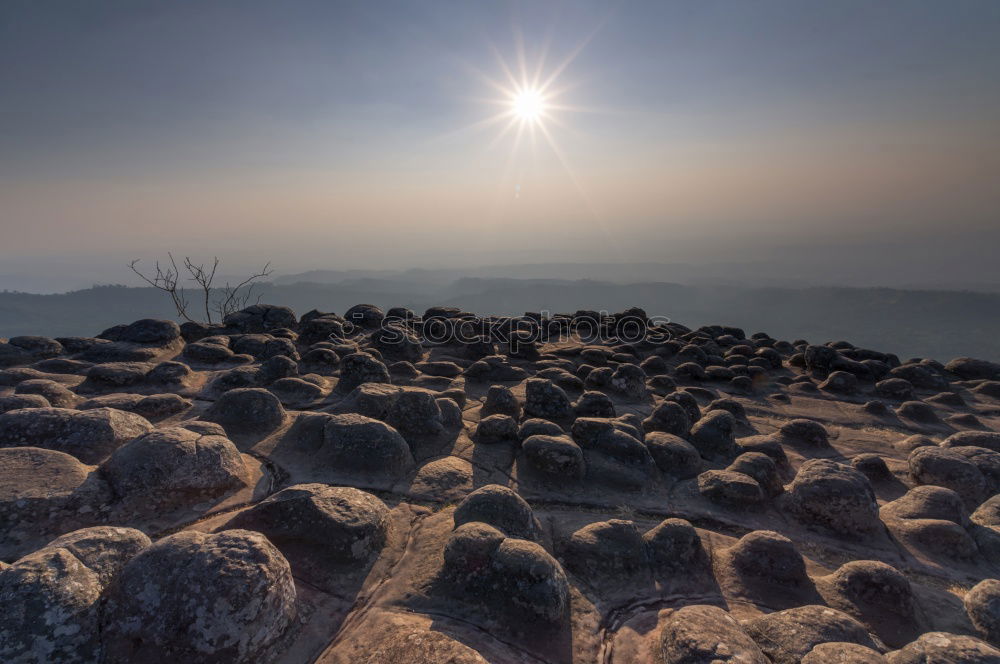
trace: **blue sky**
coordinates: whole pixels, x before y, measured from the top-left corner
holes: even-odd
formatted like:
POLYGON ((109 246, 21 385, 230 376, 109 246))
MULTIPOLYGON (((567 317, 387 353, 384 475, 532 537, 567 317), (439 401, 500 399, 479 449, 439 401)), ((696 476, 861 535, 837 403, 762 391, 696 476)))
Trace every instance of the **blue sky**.
POLYGON ((560 259, 671 260, 676 252, 718 260, 780 246, 832 245, 844 231, 884 242, 903 233, 916 242, 977 243, 1000 225, 995 184, 1000 167, 1000 2, 982 1, 534 2, 30 2, 11 0, 0 6, 0 221, 6 239, 0 259, 46 256, 112 258, 194 248, 250 261, 264 255, 290 267, 420 265, 477 246, 476 262, 525 248, 560 259), (559 103, 584 110, 553 110, 548 128, 563 158, 538 137, 536 149, 470 127, 499 110, 481 100, 499 95, 485 79, 504 80, 499 55, 516 70, 520 49, 529 65, 549 70, 579 49, 557 80, 559 103))

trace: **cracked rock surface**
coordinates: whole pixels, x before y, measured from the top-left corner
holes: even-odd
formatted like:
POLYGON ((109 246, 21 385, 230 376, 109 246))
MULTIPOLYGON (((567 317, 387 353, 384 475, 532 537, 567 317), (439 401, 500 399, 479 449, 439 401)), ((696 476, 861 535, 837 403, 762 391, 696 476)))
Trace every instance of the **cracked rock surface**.
POLYGON ((641 308, 604 316, 593 311, 505 318, 435 307, 423 315, 361 303, 340 315, 258 304, 207 327, 146 319, 113 327, 91 339, 0 339, 0 663, 249 662, 355 664, 730 664, 1000 662, 1000 393, 995 362, 971 358, 907 360, 845 342, 786 341, 728 326, 691 327, 649 321, 641 308))

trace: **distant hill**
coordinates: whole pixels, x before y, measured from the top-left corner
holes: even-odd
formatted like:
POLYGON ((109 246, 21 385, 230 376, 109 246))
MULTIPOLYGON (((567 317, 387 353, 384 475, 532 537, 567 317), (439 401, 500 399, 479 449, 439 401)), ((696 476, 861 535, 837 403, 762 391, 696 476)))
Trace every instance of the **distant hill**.
MULTIPOLYGON (((1000 360, 1000 294, 958 291, 839 288, 744 288, 733 286, 695 286, 661 282, 613 283, 606 281, 469 277, 427 284, 395 276, 353 275, 336 284, 310 283, 264 284, 261 301, 291 306, 299 315, 313 308, 340 313, 358 302, 374 303, 382 307, 405 306, 421 312, 431 305, 444 304, 507 316, 532 311, 569 312, 597 307, 613 312, 632 306, 642 306, 650 315, 663 316, 690 326, 714 323, 738 325, 748 332, 763 331, 788 340, 803 338, 816 343, 839 339, 908 357, 932 357, 944 360, 963 355, 1000 360)), ((56 295, 0 292, 0 337, 34 333, 49 336, 92 335, 114 324, 144 317, 175 317, 166 296, 150 288, 98 287, 56 295)))

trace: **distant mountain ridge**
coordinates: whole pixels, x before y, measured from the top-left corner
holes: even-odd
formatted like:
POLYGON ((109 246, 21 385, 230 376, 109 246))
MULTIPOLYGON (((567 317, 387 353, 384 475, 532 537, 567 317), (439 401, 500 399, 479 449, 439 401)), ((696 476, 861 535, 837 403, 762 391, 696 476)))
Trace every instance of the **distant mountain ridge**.
MULTIPOLYGON (((903 357, 922 356, 945 360, 964 355, 1000 360, 1000 293, 832 287, 788 288, 757 288, 730 286, 696 286, 655 281, 621 284, 607 281, 465 277, 433 285, 393 278, 351 278, 339 284, 303 283, 288 284, 272 283, 262 285, 260 301, 290 306, 300 315, 312 309, 342 313, 353 304, 370 303, 383 307, 406 306, 419 313, 434 305, 453 305, 466 310, 516 316, 527 311, 573 312, 578 309, 602 309, 613 312, 640 305, 650 316, 664 316, 689 326, 726 323, 788 339, 802 338, 817 343, 842 339, 864 346, 885 349, 903 357)), ((0 337, 30 334, 53 336, 93 335, 117 323, 147 317, 176 318, 167 297, 152 288, 95 287, 58 295, 0 293, 0 337)))

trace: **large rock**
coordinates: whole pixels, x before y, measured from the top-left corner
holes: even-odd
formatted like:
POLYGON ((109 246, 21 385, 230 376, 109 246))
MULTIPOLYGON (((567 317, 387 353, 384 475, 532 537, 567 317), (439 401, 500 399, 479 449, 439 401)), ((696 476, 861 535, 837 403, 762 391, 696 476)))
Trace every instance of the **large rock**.
POLYGON ((376 645, 362 654, 359 664, 490 664, 478 652, 458 641, 440 632, 427 630, 409 629, 391 629, 382 632, 376 645))
POLYGON ((808 581, 804 559, 790 539, 776 532, 770 531, 754 531, 744 536, 734 545, 726 551, 726 556, 732 568, 741 579, 752 584, 772 584, 782 587, 807 585, 808 581))
POLYGON ((540 378, 532 378, 527 381, 525 389, 525 403, 524 410, 527 415, 546 419, 558 419, 569 418, 572 414, 571 403, 564 390, 549 380, 540 378))
POLYGON ((687 605, 671 613, 661 630, 658 642, 658 654, 664 663, 719 664, 769 664, 769 660, 733 617, 719 607, 706 605, 687 605))
POLYGON ((174 507, 193 504, 205 499, 214 498, 250 483, 250 474, 239 451, 229 439, 220 435, 205 435, 186 428, 175 427, 152 431, 137 438, 118 449, 100 468, 118 496, 133 506, 151 509, 155 506, 174 507))
POLYGON ((125 442, 152 429, 152 424, 144 418, 133 413, 107 408, 81 411, 59 408, 34 408, 11 411, 0 415, 0 447, 25 446, 39 447, 67 453, 88 464, 98 464, 125 442))
POLYGON ((567 543, 563 558, 568 568, 580 578, 592 583, 604 580, 614 582, 615 578, 634 574, 650 566, 644 540, 633 522, 616 519, 611 520, 593 523, 574 532, 567 543))
POLYGON ((481 605, 493 612, 503 615, 523 628, 556 623, 564 617, 569 607, 569 589, 565 574, 557 561, 536 543, 524 539, 507 538, 496 528, 481 522, 468 522, 457 527, 445 547, 442 575, 451 585, 452 590, 468 601, 481 605))
POLYGON ((370 337, 371 345, 385 357, 394 360, 414 362, 420 362, 423 356, 423 349, 422 344, 418 337, 402 324, 393 323, 389 324, 383 324, 374 331, 370 337))
POLYGON ((880 525, 875 494, 867 478, 856 470, 829 460, 821 459, 812 459, 803 464, 784 497, 789 511, 801 522, 824 529, 843 536, 858 537, 875 531, 880 525))
POLYGON ((361 415, 351 413, 331 415, 324 428, 324 443, 315 456, 316 461, 328 465, 336 471, 354 472, 392 478, 398 478, 414 467, 414 460, 407 442, 399 432, 384 422, 361 415))
POLYGON ((703 466, 703 461, 697 449, 687 441, 676 435, 658 431, 652 431, 645 436, 644 443, 660 471, 679 479, 688 479, 699 474, 703 466))
POLYGON ((696 567, 708 562, 707 553, 695 528, 686 520, 669 517, 643 534, 649 561, 653 569, 659 571, 665 570, 675 573, 688 574, 696 567))
POLYGON ((734 433, 735 425, 735 418, 727 411, 713 411, 707 413, 692 426, 688 439, 699 452, 704 459, 718 461, 730 461, 735 457, 737 452, 734 433))
POLYGON ((678 403, 666 400, 657 405, 648 418, 642 421, 644 430, 648 432, 657 431, 672 434, 683 437, 690 433, 691 423, 686 410, 678 403))
POLYGON ((867 626, 869 630, 891 646, 900 647, 923 631, 924 627, 918 612, 917 600, 908 578, 893 567, 880 561, 854 560, 841 565, 835 572, 818 580, 817 585, 824 589, 823 594, 829 605, 850 615, 867 626))
POLYGON ((276 548, 261 534, 242 530, 231 530, 212 535, 195 531, 185 531, 160 540, 129 561, 107 589, 101 627, 106 659, 114 662, 175 663, 180 661, 193 663, 254 662, 268 658, 268 649, 291 625, 295 617, 296 591, 288 563, 276 548))
POLYGON ((985 379, 990 380, 996 380, 1000 379, 1000 363, 993 362, 966 357, 960 357, 952 360, 945 365, 945 369, 965 380, 985 379))
POLYGON ((759 483, 753 478, 742 473, 724 470, 709 470, 697 475, 697 487, 700 494, 713 502, 730 507, 739 507, 756 506, 764 501, 764 492, 759 483))
POLYGON ((285 411, 277 396, 262 388, 237 388, 223 393, 215 403, 203 414, 203 419, 223 425, 227 430, 236 433, 259 433, 268 432, 280 426, 285 421, 285 411))
POLYGON ((44 537, 90 524, 112 498, 112 492, 100 475, 68 454, 39 448, 21 447, 0 449, 0 557, 22 554, 44 542, 44 537))
POLYGON ((81 664, 98 661, 100 653, 99 600, 101 593, 129 560, 150 544, 149 538, 139 531, 129 528, 95 527, 68 533, 0 572, 0 661, 15 664, 59 662, 81 664))
POLYGON ((845 613, 824 606, 808 605, 772 613, 747 621, 744 625, 745 629, 774 664, 796 664, 818 644, 831 642, 844 643, 853 643, 873 649, 878 648, 863 625, 845 613))
POLYGON ((528 436, 522 443, 522 451, 525 461, 536 470, 555 479, 579 479, 583 477, 585 470, 583 451, 574 441, 560 432, 556 435, 544 434, 536 434, 528 436))
POLYGON ((381 325, 385 315, 382 309, 375 305, 369 304, 358 304, 349 308, 344 315, 344 320, 354 326, 364 329, 376 329, 381 325))
POLYGON ((364 383, 390 383, 391 379, 386 365, 368 353, 358 352, 343 356, 341 363, 341 373, 336 388, 340 393, 347 393, 364 383))
POLYGON ((282 490, 234 517, 225 527, 261 532, 287 555, 301 551, 307 554, 328 556, 337 562, 353 564, 366 562, 384 546, 389 528, 389 511, 381 500, 366 492, 350 487, 334 487, 322 484, 300 484, 282 490))
POLYGON ((908 458, 909 474, 915 482, 922 485, 935 485, 951 489, 961 496, 967 507, 974 509, 989 496, 989 486, 985 477, 974 463, 955 450, 932 447, 920 447, 912 451, 908 458))
POLYGON ((142 319, 129 324, 118 332, 114 341, 120 341, 143 344, 164 345, 179 339, 181 335, 180 328, 173 320, 142 319))
POLYGON ((875 650, 858 644, 829 642, 816 645, 801 661, 801 664, 885 664, 887 660, 882 654, 875 650))
POLYGON ((997 664, 1000 660, 1000 650, 974 637, 943 632, 927 632, 900 650, 889 653, 887 657, 888 664, 997 664))
POLYGON ((297 322, 294 312, 287 307, 263 304, 258 304, 246 308, 240 311, 227 315, 223 321, 225 326, 242 333, 260 333, 279 328, 293 328, 297 322))
POLYGON ((985 579, 973 587, 965 596, 963 602, 970 620, 984 639, 995 645, 1000 644, 1000 581, 993 579, 985 579))
POLYGON ((532 540, 538 538, 540 528, 529 505, 515 491, 504 486, 492 484, 484 486, 472 492, 462 500, 456 509, 453 517, 456 527, 469 522, 481 522, 493 526, 509 537, 532 540))
POLYGON ((995 452, 1000 452, 1000 433, 989 431, 963 431, 950 435, 941 442, 941 447, 945 448, 966 447, 972 446, 985 448, 995 452))

